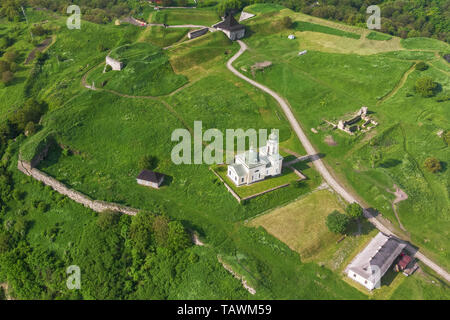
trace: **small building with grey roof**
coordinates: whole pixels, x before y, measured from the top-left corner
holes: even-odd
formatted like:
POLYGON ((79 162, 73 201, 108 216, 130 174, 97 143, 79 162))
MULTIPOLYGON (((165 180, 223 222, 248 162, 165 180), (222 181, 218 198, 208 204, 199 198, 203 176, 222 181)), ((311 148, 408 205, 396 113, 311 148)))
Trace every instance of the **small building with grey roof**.
POLYGON ((365 287, 370 290, 377 288, 381 285, 381 279, 401 253, 406 246, 406 244, 395 238, 379 232, 370 242, 354 259, 347 267, 346 270, 347 276, 353 280, 361 284, 365 287))
POLYGON ((245 26, 238 23, 232 14, 226 14, 224 20, 212 26, 215 29, 223 31, 228 37, 230 39, 234 41, 243 38, 245 35, 245 26))
POLYGON ((142 170, 138 176, 137 178, 137 182, 138 184, 158 189, 164 180, 164 174, 161 173, 148 170, 142 170))

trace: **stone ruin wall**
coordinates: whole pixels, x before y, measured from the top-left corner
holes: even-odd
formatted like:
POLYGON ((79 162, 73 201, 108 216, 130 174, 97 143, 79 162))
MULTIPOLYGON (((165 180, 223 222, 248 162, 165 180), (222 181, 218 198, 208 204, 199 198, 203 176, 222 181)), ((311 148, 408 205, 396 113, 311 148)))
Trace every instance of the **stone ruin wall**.
POLYGON ((52 177, 35 168, 30 163, 20 160, 18 162, 18 169, 25 174, 32 177, 50 187, 59 193, 64 195, 68 197, 74 201, 97 212, 102 212, 107 210, 111 210, 116 212, 120 212, 125 214, 135 216, 139 211, 133 208, 122 206, 117 204, 94 200, 83 194, 75 190, 69 188, 65 185, 52 177))

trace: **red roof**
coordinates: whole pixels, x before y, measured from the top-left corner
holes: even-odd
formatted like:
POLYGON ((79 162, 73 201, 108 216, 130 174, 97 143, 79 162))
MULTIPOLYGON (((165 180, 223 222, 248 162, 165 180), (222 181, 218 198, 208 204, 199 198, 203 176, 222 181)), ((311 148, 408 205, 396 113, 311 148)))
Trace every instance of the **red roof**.
POLYGON ((405 269, 409 263, 410 263, 412 259, 411 257, 407 255, 403 255, 399 262, 398 263, 398 264, 401 269, 405 269))

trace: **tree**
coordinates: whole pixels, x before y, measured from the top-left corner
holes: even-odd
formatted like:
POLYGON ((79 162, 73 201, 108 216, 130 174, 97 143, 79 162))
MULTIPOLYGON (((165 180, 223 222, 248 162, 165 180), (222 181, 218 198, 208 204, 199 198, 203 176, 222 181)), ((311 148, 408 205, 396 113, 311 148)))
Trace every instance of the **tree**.
POLYGON ((168 239, 167 241, 169 250, 178 251, 187 248, 190 244, 190 239, 187 233, 181 223, 177 221, 173 221, 169 223, 168 227, 168 239))
POLYGON ((363 211, 362 207, 357 203, 356 202, 349 204, 346 208, 346 212, 349 217, 358 219, 362 217, 363 215, 363 211))
POLYGON ((10 71, 6 71, 2 73, 2 81, 5 85, 9 85, 13 80, 14 78, 14 74, 10 71))
POLYGON ((348 216, 343 214, 342 214, 336 210, 327 216, 326 221, 326 225, 331 232, 338 234, 344 234, 348 226, 348 224, 350 220, 348 216))
POLYGON ((424 97, 429 97, 433 96, 436 92, 438 85, 437 83, 433 81, 433 79, 427 76, 417 79, 417 80, 414 87, 416 92, 420 94, 424 97))
POLYGON ((425 160, 424 165, 428 170, 429 171, 433 173, 436 173, 442 170, 442 167, 440 162, 437 158, 431 157, 430 157, 425 160))

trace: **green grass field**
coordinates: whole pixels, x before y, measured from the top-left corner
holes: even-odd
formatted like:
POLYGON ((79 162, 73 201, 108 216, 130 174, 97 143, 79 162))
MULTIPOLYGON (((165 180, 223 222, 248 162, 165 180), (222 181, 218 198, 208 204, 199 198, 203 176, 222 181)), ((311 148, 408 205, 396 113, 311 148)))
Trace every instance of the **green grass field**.
POLYGON ((329 27, 311 23, 302 21, 296 21, 294 24, 293 28, 296 30, 301 31, 309 31, 334 35, 351 38, 355 39, 359 39, 361 35, 355 33, 347 32, 329 27))
MULTIPOLYGON (((362 46, 363 55, 330 53, 327 49, 308 50, 306 55, 298 57, 296 53, 303 48, 301 38, 298 44, 273 35, 268 38, 254 34, 247 42, 251 50, 245 53, 235 64, 237 69, 246 70, 256 62, 269 60, 274 64, 263 72, 257 72, 255 80, 268 86, 286 97, 310 138, 320 151, 325 154, 324 160, 336 171, 345 184, 352 187, 364 200, 367 204, 381 211, 394 225, 398 224, 391 207, 393 195, 388 192, 395 183, 409 195, 409 199, 399 204, 400 220, 408 231, 413 242, 445 266, 450 266, 449 257, 445 249, 449 243, 446 236, 449 225, 445 217, 448 213, 449 199, 447 190, 449 170, 436 174, 430 174, 423 169, 423 162, 427 156, 434 156, 445 162, 448 157, 448 147, 436 133, 441 129, 448 128, 449 113, 444 103, 438 102, 433 98, 423 98, 414 93, 413 88, 415 81, 419 76, 428 75, 438 82, 442 92, 449 92, 449 81, 440 57, 436 56, 437 50, 445 52, 448 45, 431 39, 423 42, 418 39, 403 40, 402 45, 409 49, 425 51, 402 51, 367 56, 362 46), (367 134, 354 137, 331 129, 323 120, 335 121, 356 111, 365 104, 380 124, 375 130, 367 134), (441 68, 432 67, 422 73, 414 71, 403 79, 413 64, 412 60, 424 60, 441 68), (384 159, 373 169, 370 164, 370 154, 374 148, 380 148, 384 159), (337 142, 336 146, 327 145, 325 139, 329 134, 337 142), (311 133, 310 128, 320 129, 318 134, 311 133)), ((248 71, 246 76, 253 77, 248 71)))
POLYGON ((367 39, 381 41, 386 41, 392 39, 392 37, 386 34, 382 33, 375 32, 371 31, 366 37, 367 39))
POLYGON ((86 78, 88 83, 95 82, 97 87, 115 91, 123 94, 139 96, 153 96, 166 95, 187 83, 187 79, 183 76, 174 73, 166 55, 161 49, 153 45, 147 43, 137 42, 139 43, 121 46, 112 50, 110 54, 112 58, 123 62, 124 66, 121 71, 110 71, 103 73, 104 65, 102 65, 86 78))
MULTIPOLYGON (((186 43, 181 42, 187 29, 155 34, 161 30, 124 25, 99 25, 83 22, 83 30, 69 30, 64 27, 66 18, 29 10, 30 20, 48 19, 55 28, 56 42, 48 50, 49 57, 36 76, 28 79, 26 93, 49 102, 49 110, 42 120, 40 131, 32 137, 18 139, 11 153, 8 169, 13 173, 14 185, 25 194, 22 203, 12 199, 6 217, 13 217, 24 203, 30 210, 23 215, 30 221, 29 242, 62 255, 71 242, 75 247, 84 226, 94 222, 95 214, 30 180, 15 169, 19 151, 29 161, 44 138, 50 135, 71 151, 65 152, 55 145, 39 168, 71 187, 96 199, 115 202, 156 213, 164 213, 199 234, 208 247, 192 249, 201 259, 189 269, 179 288, 175 288, 170 298, 250 298, 235 279, 215 261, 218 253, 257 290, 256 299, 365 299, 368 295, 343 280, 340 271, 363 241, 348 238, 339 245, 326 232, 312 209, 295 223, 311 222, 320 235, 321 248, 315 248, 305 231, 292 251, 290 241, 297 241, 294 234, 284 243, 262 228, 249 227, 244 221, 276 208, 290 211, 288 216, 297 215, 294 201, 317 186, 321 180, 315 169, 302 163, 296 165, 308 178, 304 188, 283 188, 239 204, 211 172, 208 165, 175 165, 169 156, 176 142, 171 141, 171 133, 177 128, 191 128, 194 121, 202 121, 204 128, 279 129, 281 146, 301 154, 305 152, 273 99, 232 75, 225 67, 226 62, 239 48, 218 31, 186 43), (158 158, 155 170, 166 174, 166 181, 159 191, 138 185, 135 179, 140 170, 138 162, 145 154, 158 158), (101 73, 105 55, 116 47, 127 64, 122 73, 101 73), (88 71, 88 83, 94 80, 97 87, 106 80, 103 88, 131 95, 156 95, 155 99, 120 96, 103 90, 91 91, 82 86, 82 78, 88 71), (45 214, 32 209, 36 201, 55 203, 45 214), (171 48, 163 51, 160 47, 173 44, 171 48)), ((398 37, 387 41, 387 49, 378 40, 348 38, 329 33, 330 26, 324 25, 313 30, 294 32, 299 37, 294 41, 287 41, 288 29, 272 35, 252 34, 245 41, 251 48, 234 65, 247 76, 254 77, 247 70, 256 62, 272 60, 273 66, 255 74, 255 80, 269 86, 286 98, 312 141, 345 184, 352 187, 369 205, 377 208, 396 225, 391 203, 393 196, 386 189, 398 184, 411 197, 399 205, 400 219, 410 233, 413 241, 445 267, 449 265, 448 248, 448 171, 433 175, 424 171, 421 165, 425 157, 431 154, 445 161, 448 150, 435 132, 448 126, 448 107, 432 98, 422 98, 411 92, 414 82, 421 74, 415 71, 401 81, 416 59, 426 59, 433 66, 421 73, 434 77, 443 91, 450 89, 442 59, 433 56, 437 50, 444 51, 448 48, 432 40, 429 47, 415 40, 401 42, 406 47, 429 51, 405 51, 398 55, 380 53, 400 50, 398 37), (367 105, 381 126, 368 134, 352 137, 326 127, 324 119, 333 121, 358 110, 363 105, 367 105), (369 159, 372 139, 383 152, 383 160, 372 169, 369 159), (337 143, 335 147, 323 141, 330 134, 337 143), (309 53, 298 58, 297 52, 306 48, 309 53), (317 135, 310 132, 311 127, 320 131, 317 135)), ((187 23, 212 24, 216 19, 213 9, 171 10, 161 10, 161 17, 151 17, 169 24, 187 23)), ((25 81, 32 66, 22 67, 20 78, 10 87, 0 89, 0 114, 2 118, 25 100, 25 81)), ((431 286, 429 282, 413 278, 401 281, 391 297, 436 297, 447 288, 431 286)), ((17 37, 23 59, 33 47, 26 40, 28 28, 20 21, 21 30, 17 37)), ((281 13, 269 6, 258 5, 260 11, 275 15, 296 14, 284 9, 281 13)), ((247 23, 265 24, 267 17, 262 14, 247 23)), ((330 206, 320 211, 321 219, 328 209, 342 204, 329 199, 330 206)), ((363 230, 370 235, 370 227, 364 223, 363 230)), ((373 298, 385 298, 389 293, 384 293, 373 298)), ((0 32, 10 32, 2 26, 0 32)))
POLYGON ((195 9, 166 9, 158 11, 153 14, 151 19, 151 23, 164 23, 168 25, 181 25, 185 24, 198 25, 210 26, 220 21, 220 19, 215 10, 210 8, 199 8, 195 9))

